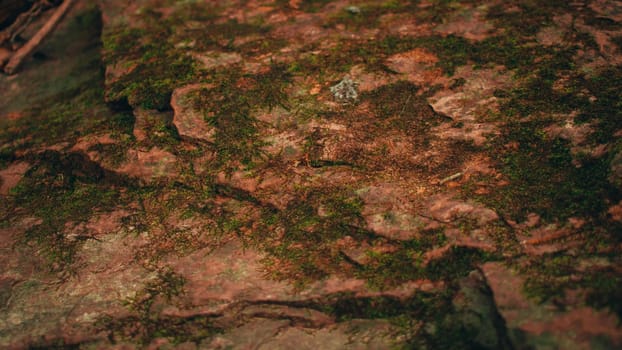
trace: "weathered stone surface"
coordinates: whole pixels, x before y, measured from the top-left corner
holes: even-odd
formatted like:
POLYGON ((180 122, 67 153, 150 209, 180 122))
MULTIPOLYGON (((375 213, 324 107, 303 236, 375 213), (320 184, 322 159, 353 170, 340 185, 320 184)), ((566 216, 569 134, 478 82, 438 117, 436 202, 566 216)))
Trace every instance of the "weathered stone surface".
POLYGON ((393 55, 387 59, 387 66, 394 71, 404 74, 407 79, 417 84, 422 84, 443 79, 441 70, 434 66, 438 62, 438 58, 433 54, 421 48, 418 48, 413 50, 393 55))
POLYGON ((258 319, 250 323, 215 337, 206 347, 216 349, 245 349, 249 348, 266 349, 289 349, 293 348, 308 349, 315 349, 319 346, 326 349, 385 349, 400 342, 392 337, 393 327, 385 322, 381 321, 351 321, 325 329, 315 329, 292 327, 287 320, 280 320, 258 319))
POLYGON ((358 193, 366 204, 362 213, 365 217, 368 227, 375 232, 380 235, 394 239, 406 240, 418 237, 420 232, 426 225, 426 220, 418 216, 411 198, 412 193, 405 193, 398 183, 380 183, 373 186, 359 189, 358 193))
POLYGON ((45 344, 44 338, 54 342, 62 338, 65 343, 77 343, 100 338, 99 334, 93 331, 91 327, 104 314, 119 316, 128 314, 121 301, 132 296, 135 291, 150 276, 145 270, 137 266, 132 266, 134 243, 131 237, 117 234, 108 234, 87 242, 80 253, 80 259, 84 265, 81 274, 63 283, 39 281, 36 277, 22 280, 12 286, 9 302, 1 312, 3 334, 0 338, 0 347, 21 348, 40 340, 45 344))
POLYGON ((488 38, 494 30, 494 26, 490 22, 486 20, 486 14, 489 8, 488 4, 483 4, 476 7, 462 7, 463 5, 453 12, 452 15, 448 21, 434 28, 434 31, 447 35, 451 34, 461 36, 467 39, 478 41, 488 38))
POLYGON ((550 305, 537 304, 533 301, 528 299, 522 292, 523 281, 517 272, 504 266, 500 263, 487 263, 481 268, 492 291, 499 312, 504 319, 509 330, 510 338, 515 347, 531 346, 536 347, 544 346, 552 341, 573 349, 589 349, 603 340, 606 347, 616 347, 622 345, 622 332, 617 325, 616 317, 607 311, 597 311, 588 307, 577 306, 565 311, 559 311, 550 305))
MULTIPOLYGON (((0 296, 0 348, 224 349, 549 348, 577 349, 622 347, 619 320, 620 245, 617 230, 622 219, 620 145, 618 86, 622 11, 616 1, 596 0, 583 3, 435 1, 158 1, 80 1, 16 76, 0 76, 0 296), (10 190, 27 173, 18 191, 10 190)), ((32 36, 42 19, 23 32, 24 40, 32 36)))
POLYGON ((485 114, 487 110, 497 108, 498 99, 492 95, 494 91, 508 86, 510 77, 508 73, 501 67, 493 69, 485 69, 475 70, 467 66, 458 68, 454 76, 455 78, 468 77, 464 85, 460 86, 457 91, 447 90, 441 90, 430 99, 431 105, 434 109, 437 112, 450 117, 454 120, 464 122, 473 121, 477 121, 479 117, 485 114))
POLYGON ((146 109, 139 107, 137 107, 132 110, 135 120, 132 132, 137 141, 142 142, 148 142, 151 138, 160 137, 164 134, 162 127, 169 124, 171 117, 170 113, 166 111, 159 111, 151 109, 146 109))
MULTIPOLYGON (((188 256, 170 261, 169 265, 178 273, 184 276, 187 280, 189 292, 187 296, 193 305, 204 305, 213 311, 222 310, 240 302, 267 303, 279 301, 284 303, 321 298, 336 294, 349 292, 362 297, 376 295, 387 295, 407 298, 418 290, 425 289, 430 289, 429 282, 425 281, 404 285, 394 289, 380 292, 375 292, 367 286, 364 280, 350 278, 336 277, 316 282, 303 291, 296 291, 290 284, 271 280, 262 270, 261 261, 262 255, 250 249, 242 250, 240 241, 233 240, 212 251, 206 250, 200 250, 188 256)), ((313 321, 323 323, 327 321, 313 321)))
POLYGON ((203 68, 208 69, 216 68, 217 67, 233 65, 242 61, 242 57, 237 53, 206 52, 206 53, 194 55, 203 65, 203 68))
POLYGON ((271 339, 260 346, 259 349, 289 349, 293 348, 308 349, 316 349, 319 347, 326 349, 385 349, 398 344, 391 335, 391 325, 381 321, 351 321, 332 327, 316 330, 312 330, 296 328, 289 328, 281 332, 271 339))
POLYGON ((176 259, 170 263, 173 269, 188 280, 189 297, 194 305, 205 305, 211 303, 218 308, 223 304, 234 303, 239 300, 264 301, 288 299, 288 296, 293 296, 293 291, 287 284, 266 279, 261 271, 261 266, 259 262, 261 255, 251 250, 241 250, 242 246, 239 242, 233 241, 206 255, 207 251, 200 251, 181 259, 176 259))
POLYGON ((30 168, 30 164, 26 162, 18 162, 8 166, 7 168, 0 170, 0 195, 8 195, 10 190, 16 186, 26 172, 30 168))
POLYGON ((244 325, 230 330, 222 335, 218 335, 205 346, 211 349, 234 349, 257 348, 269 341, 285 329, 289 329, 290 321, 288 320, 256 319, 244 325))
POLYGON ((551 46, 556 44, 562 41, 564 36, 567 32, 563 29, 558 27, 546 27, 542 29, 538 32, 537 37, 538 42, 544 45, 551 46))
POLYGON ((173 123, 177 129, 180 136, 198 140, 213 141, 213 137, 215 132, 214 128, 207 124, 205 113, 196 107, 192 95, 203 89, 209 88, 209 86, 202 84, 194 84, 176 89, 173 93, 171 100, 171 105, 174 111, 173 123))
POLYGON ((453 304, 459 311, 462 324, 469 330, 475 333, 474 339, 477 344, 485 348, 494 349, 507 349, 512 347, 506 331, 506 327, 505 322, 498 313, 496 304, 491 291, 487 284, 485 279, 480 271, 473 271, 465 278, 460 281, 460 290, 453 300, 453 304))
POLYGON ((438 195, 430 198, 428 208, 430 216, 436 220, 443 222, 449 222, 457 218, 468 217, 477 221, 481 226, 500 219, 497 213, 490 209, 474 203, 467 203, 457 200, 446 195, 438 195))
POLYGON ((581 243, 578 239, 577 235, 583 223, 572 225, 572 217, 567 225, 560 225, 552 224, 541 226, 534 225, 517 234, 517 236, 526 254, 537 255, 548 254, 579 247, 581 243))
POLYGON ((178 172, 178 167, 177 158, 171 153, 155 147, 147 151, 137 150, 129 150, 127 154, 127 161, 115 170, 121 173, 141 180, 146 183, 150 183, 159 179, 168 178, 172 178, 176 176, 178 172))

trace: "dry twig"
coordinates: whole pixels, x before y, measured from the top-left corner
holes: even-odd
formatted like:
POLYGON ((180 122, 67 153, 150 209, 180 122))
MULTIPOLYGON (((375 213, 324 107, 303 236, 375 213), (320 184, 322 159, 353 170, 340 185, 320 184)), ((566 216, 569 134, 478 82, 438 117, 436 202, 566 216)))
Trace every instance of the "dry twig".
POLYGON ((21 47, 13 54, 4 68, 4 72, 11 75, 17 71, 25 59, 31 55, 32 53, 53 30, 63 17, 68 11, 74 0, 64 0, 62 4, 58 8, 50 18, 39 30, 25 45, 21 47))
POLYGON ((4 45, 7 41, 12 44, 15 40, 28 26, 28 25, 44 11, 54 6, 53 4, 46 0, 41 0, 36 2, 31 6, 29 10, 20 14, 10 26, 3 30, 0 34, 0 45, 4 45))

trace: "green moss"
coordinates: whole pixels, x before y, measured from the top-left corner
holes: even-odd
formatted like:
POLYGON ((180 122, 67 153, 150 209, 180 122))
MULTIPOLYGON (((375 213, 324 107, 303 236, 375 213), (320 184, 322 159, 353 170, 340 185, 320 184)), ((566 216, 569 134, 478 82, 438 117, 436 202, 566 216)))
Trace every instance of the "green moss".
POLYGON ((252 40, 244 44, 238 45, 235 50, 242 53, 246 55, 255 56, 273 53, 284 47, 288 46, 288 41, 283 39, 276 39, 272 38, 267 35, 263 35, 256 40, 252 40))
POLYGON ((356 63, 357 56, 351 55, 352 43, 345 41, 339 41, 336 46, 326 51, 324 50, 317 54, 313 52, 316 48, 314 44, 303 50, 303 55, 289 65, 288 71, 294 74, 302 76, 315 76, 321 81, 325 80, 327 75, 331 75, 335 73, 342 73, 348 71, 352 65, 356 63))
POLYGON ((105 160, 109 162, 109 164, 116 167, 122 164, 126 159, 126 155, 130 145, 130 141, 127 139, 119 143, 107 143, 103 144, 99 143, 92 146, 88 149, 89 152, 94 151, 102 155, 105 160))
POLYGON ((402 283, 424 277, 424 267, 421 266, 421 259, 424 249, 412 248, 405 246, 401 246, 397 251, 388 253, 377 253, 369 252, 368 255, 369 260, 358 274, 361 278, 365 279, 372 288, 378 289, 382 289, 394 287, 402 283))
POLYGON ((616 313, 619 319, 622 318, 622 301, 619 296, 622 294, 622 277, 613 269, 597 269, 599 270, 594 270, 584 278, 582 285, 587 288, 587 303, 592 306, 599 308, 607 308, 616 313))
POLYGON ((431 127, 438 125, 445 119, 433 111, 424 96, 419 95, 420 88, 416 85, 410 82, 404 81, 399 82, 384 86, 370 92, 364 93, 361 97, 362 100, 367 100, 372 103, 374 114, 381 126, 382 129, 391 128, 397 129, 411 135, 418 136, 427 134, 431 127))
POLYGON ((138 342, 141 346, 145 347, 157 338, 165 338, 175 345, 188 342, 199 343, 205 339, 209 339, 215 335, 223 332, 223 329, 216 326, 210 316, 200 316, 184 317, 162 316, 154 319, 145 321, 136 316, 130 316, 119 319, 116 319, 109 316, 100 317, 96 323, 96 329, 100 332, 106 334, 112 343, 128 341, 138 342))
POLYGON ((166 46, 152 47, 155 51, 148 51, 149 47, 144 49, 146 53, 141 62, 129 73, 124 75, 110 86, 106 96, 108 100, 114 102, 126 99, 132 105, 148 109, 154 109, 163 110, 170 109, 170 97, 174 89, 191 81, 195 72, 195 63, 191 58, 180 53, 166 52, 166 46), (164 66, 161 62, 167 62, 164 66))
POLYGON ((438 245, 445 240, 443 234, 426 240, 413 240, 401 243, 394 252, 386 253, 368 253, 369 262, 356 274, 367 280, 371 287, 381 289, 390 288, 412 280, 423 279, 453 281, 465 276, 474 269, 476 265, 493 257, 478 250, 459 247, 452 248, 442 258, 433 260, 427 265, 423 264, 424 252, 438 245))
POLYGON ((435 280, 441 279, 450 281, 467 276, 469 272, 473 271, 478 265, 486 261, 494 260, 495 256, 484 252, 478 249, 463 247, 452 247, 450 250, 442 259, 434 260, 427 265, 425 275, 429 278, 435 280))
POLYGON ((339 321, 345 321, 353 319, 387 319, 397 328, 397 332, 404 341, 400 344, 395 345, 400 349, 478 349, 483 347, 475 340, 478 330, 462 321, 461 314, 451 305, 456 292, 452 287, 440 292, 430 293, 420 291, 408 298, 403 299, 386 296, 374 297, 358 297, 348 294, 339 295, 334 301, 323 307, 323 311, 332 315, 339 321))
MULTIPOLYGON (((474 44, 463 38, 451 35, 447 36, 409 37, 400 37, 388 35, 372 40, 341 40, 333 47, 323 50, 319 53, 311 53, 318 48, 313 44, 302 50, 304 54, 297 60, 290 65, 290 72, 304 76, 310 75, 317 76, 321 83, 324 79, 332 80, 347 72, 355 65, 363 64, 370 71, 380 71, 391 74, 397 73, 385 66, 385 61, 389 56, 417 48, 425 48, 438 56, 439 60, 437 64, 448 75, 453 75, 456 68, 466 64, 471 60, 481 64, 487 63, 493 55, 482 53, 487 49, 492 52, 496 43, 486 41, 479 44, 474 44)), ((512 55, 516 52, 507 52, 507 60, 517 59, 512 55)))
POLYGON ((255 23, 241 23, 234 19, 222 23, 205 23, 197 28, 185 28, 180 37, 180 39, 190 40, 194 41, 194 49, 203 50, 215 49, 228 50, 236 49, 234 45, 235 38, 253 35, 258 35, 267 39, 267 35, 271 28, 259 22, 255 23))
MULTIPOLYGON (((133 116, 123 113, 112 111, 103 103, 103 72, 100 54, 101 43, 99 39, 101 27, 99 11, 90 7, 68 22, 68 27, 46 41, 44 51, 53 55, 74 55, 75 57, 63 62, 63 67, 69 67, 65 76, 60 79, 54 74, 40 77, 39 83, 29 87, 34 91, 31 97, 27 92, 28 104, 22 108, 23 116, 16 121, 6 120, 0 121, 0 155, 0 162, 15 158, 14 152, 64 142, 72 143, 79 137, 92 133, 110 133, 117 136, 130 133, 133 125, 133 116)), ((12 100, 8 106, 14 105, 12 100)))
POLYGON ((470 53, 473 49, 472 44, 467 40, 461 37, 450 35, 445 37, 437 36, 426 37, 414 39, 408 46, 419 47, 424 47, 437 55, 439 59, 438 65, 447 75, 451 76, 457 67, 467 64, 470 57, 470 53))
POLYGON ((444 23, 460 4, 468 1, 448 0, 434 0, 429 5, 422 8, 419 8, 420 0, 410 0, 411 7, 410 8, 414 13, 417 19, 422 22, 433 23, 444 23))
POLYGON ((117 27, 104 32, 101 37, 104 44, 103 56, 106 63, 110 65, 117 64, 123 64, 130 68, 128 73, 123 75, 108 86, 106 97, 108 101, 116 103, 120 101, 127 100, 132 106, 138 106, 148 109, 169 109, 170 96, 174 88, 187 83, 195 76, 195 62, 184 51, 174 48, 173 36, 174 28, 157 13, 146 11, 142 17, 146 28, 136 29, 129 27, 117 27))
POLYGON ((2 205, 2 224, 10 224, 21 218, 30 216, 42 220, 20 237, 20 243, 33 247, 44 260, 44 267, 54 271, 66 271, 74 269, 75 253, 84 240, 90 239, 89 233, 77 229, 78 224, 88 220, 94 213, 103 212, 125 202, 118 187, 130 184, 130 180, 106 170, 80 153, 65 153, 61 151, 40 151, 43 146, 57 145, 56 149, 69 148, 79 138, 89 134, 109 133, 113 138, 122 139, 131 134, 134 119, 131 114, 115 112, 109 109, 103 101, 103 74, 99 53, 100 12, 91 7, 70 20, 61 35, 51 37, 45 52, 55 53, 59 46, 63 48, 62 55, 74 54, 78 57, 66 63, 72 68, 63 79, 53 76, 42 79, 39 85, 45 87, 24 111, 22 117, 16 120, 2 120, 0 128, 0 165, 17 160, 22 160, 34 165, 2 205), (62 86, 57 85, 56 79, 62 81, 62 86))
POLYGON ((107 316, 100 317, 96 324, 96 329, 108 333, 109 339, 113 342, 124 340, 137 341, 145 346, 157 338, 166 338, 174 344, 186 342, 199 342, 204 339, 209 338, 223 330, 214 326, 209 316, 175 317, 161 315, 158 308, 165 304, 175 304, 184 294, 185 278, 168 268, 163 268, 156 271, 156 277, 145 285, 136 295, 125 302, 132 313, 132 315, 117 319, 107 316))
POLYGON ((421 316, 426 305, 424 297, 415 297, 405 300, 386 296, 380 297, 362 297, 357 298, 346 294, 341 296, 328 308, 328 312, 336 317, 339 322, 354 319, 366 319, 391 318, 407 314, 410 316, 421 316))
POLYGON ((239 165, 250 166, 263 156, 262 149, 264 143, 259 139, 260 128, 259 121, 252 115, 260 109, 266 109, 270 110, 278 106, 288 108, 286 89, 291 82, 289 74, 284 65, 273 63, 267 72, 255 75, 241 74, 237 68, 216 74, 210 79, 217 87, 201 90, 195 100, 196 107, 204 111, 206 120, 216 131, 213 147, 217 155, 216 168, 221 169, 225 168, 232 169, 239 165))
POLYGON ((364 221, 360 213, 362 202, 353 192, 343 188, 304 188, 283 210, 265 210, 262 219, 263 227, 247 239, 248 244, 258 246, 268 253, 264 261, 269 274, 275 279, 293 281, 298 288, 311 281, 323 278, 330 274, 352 268, 351 263, 335 246, 336 241, 349 236, 359 241, 371 238, 372 234, 364 229, 364 221))
POLYGON ((476 68, 491 64, 502 65, 510 69, 516 69, 530 71, 536 57, 543 55, 549 51, 540 46, 529 45, 521 38, 508 33, 490 37, 478 42, 472 42, 464 38, 454 35, 442 36, 433 36, 411 39, 411 43, 407 41, 400 44, 392 44, 388 46, 423 47, 436 54, 439 58, 438 66, 449 76, 453 75, 457 67, 465 65, 470 62, 474 63, 476 68))
POLYGON ((156 278, 145 285, 143 289, 134 296, 127 300, 126 302, 130 310, 137 313, 143 318, 149 319, 152 315, 152 309, 157 298, 161 297, 167 302, 172 302, 174 298, 181 297, 184 293, 184 289, 185 281, 184 277, 176 273, 170 269, 165 268, 157 271, 156 278))
POLYGON ((529 70, 533 64, 536 57, 541 56, 546 52, 542 47, 529 45, 523 41, 518 37, 506 33, 503 35, 487 38, 477 43, 473 44, 470 55, 470 59, 478 65, 485 65, 489 63, 493 63, 503 65, 509 69, 516 69, 529 70))
MULTIPOLYGON (((389 56, 417 48, 425 48, 438 55, 439 59, 438 64, 448 75, 452 75, 456 67, 463 65, 467 63, 473 49, 472 44, 465 39, 452 35, 445 37, 440 36, 420 37, 415 38, 409 37, 399 37, 391 35, 372 40, 341 40, 333 47, 318 54, 311 53, 305 54, 292 64, 290 68, 290 72, 305 75, 314 75, 319 77, 320 81, 326 77, 334 80, 334 75, 349 71, 352 66, 362 64, 370 71, 383 71, 387 73, 395 73, 387 67, 384 63, 389 56)), ((301 52, 313 52, 317 48, 312 44, 301 52)))
POLYGON ((526 294, 537 302, 559 301, 564 299, 566 292, 577 289, 581 290, 587 304, 597 308, 608 308, 619 316, 622 316, 622 305, 619 299, 621 288, 621 280, 614 267, 617 257, 613 256, 596 256, 588 251, 583 251, 576 255, 568 255, 564 252, 549 254, 524 262, 520 269, 526 278, 523 288, 526 294), (585 267, 579 268, 577 261, 593 261, 599 259, 600 263, 585 267))
POLYGON ((102 33, 102 54, 104 63, 109 64, 114 64, 128 58, 135 59, 139 57, 141 53, 140 49, 140 45, 137 45, 147 34, 145 30, 126 26, 120 26, 115 28, 111 28, 102 33))
POLYGON ((331 2, 331 0, 302 0, 299 5, 299 9, 306 12, 313 12, 311 13, 317 12, 322 9, 325 5, 331 2))
MULTIPOLYGON (((297 5, 296 9, 306 12, 315 13, 322 9, 326 5, 332 1, 330 0, 301 0, 297 5)), ((274 0, 273 5, 271 5, 275 7, 281 9, 293 10, 289 0, 274 0)))
POLYGON ((485 39, 479 42, 472 42, 464 38, 454 35, 442 36, 438 35, 422 37, 408 37, 386 36, 376 40, 356 42, 356 41, 340 41, 337 46, 322 54, 309 56, 296 63, 296 70, 319 73, 326 71, 347 71, 353 64, 365 64, 369 70, 380 70, 391 72, 384 64, 384 60, 389 56, 417 48, 425 48, 439 57, 437 66, 450 76, 454 73, 456 68, 472 62, 478 66, 482 66, 492 63, 504 65, 510 69, 519 68, 527 69, 533 62, 536 55, 544 52, 541 47, 524 45, 517 37, 506 34, 485 39))
POLYGON ((501 27, 505 27, 510 35, 520 37, 534 36, 541 28, 552 24, 552 20, 555 15, 569 11, 571 6, 567 1, 559 0, 550 1, 540 0, 528 0, 524 1, 515 1, 516 7, 509 6, 506 4, 495 5, 488 11, 487 18, 501 27), (507 11, 511 8, 514 11, 507 11), (518 11, 515 11, 517 6, 518 11))
POLYGON ((94 213, 108 210, 119 204, 121 197, 115 183, 123 183, 125 179, 111 177, 95 163, 89 161, 79 154, 64 155, 51 151, 46 151, 40 155, 34 166, 27 172, 24 178, 12 191, 11 204, 13 210, 20 208, 21 215, 32 215, 42 222, 27 230, 22 240, 25 244, 35 244, 40 252, 47 260, 49 268, 54 271, 62 271, 72 267, 77 247, 85 240, 90 238, 86 232, 77 232, 74 238, 67 238, 68 223, 74 227, 90 218, 94 213))
POLYGON ((554 297, 562 297, 565 291, 563 287, 569 284, 569 276, 574 272, 576 264, 576 257, 572 257, 564 254, 553 254, 540 259, 530 261, 528 265, 520 269, 527 277, 523 288, 526 294, 530 297, 540 301, 544 301, 554 297))
POLYGON ((508 92, 497 91, 495 95, 505 100, 501 107, 501 113, 507 123, 503 134, 494 144, 493 156, 500 164, 510 183, 483 200, 511 218, 522 220, 529 211, 537 213, 547 220, 564 220, 572 216, 600 218, 608 201, 614 201, 620 196, 607 182, 610 155, 596 159, 571 155, 568 142, 558 138, 548 137, 544 131, 554 120, 551 114, 579 112, 576 122, 593 122, 595 132, 588 137, 588 142, 595 144, 610 142, 612 136, 619 128, 621 100, 614 81, 620 78, 620 68, 610 68, 588 79, 577 73, 572 61, 577 49, 554 49, 534 63, 531 72, 526 72, 519 86, 508 92), (515 121, 529 115, 530 121, 515 121), (516 149, 504 145, 518 145, 516 149))
MULTIPOLYGON (((535 113, 547 114, 552 113, 568 113, 588 105, 588 99, 583 92, 585 83, 582 77, 573 72, 575 67, 572 62, 576 49, 570 49, 561 49, 552 51, 540 58, 539 62, 531 64, 531 70, 522 72, 527 75, 523 83, 511 91, 505 96, 509 97, 501 108, 510 116, 526 116, 535 113), (555 84, 562 78, 564 82, 563 88, 555 88, 555 84)), ((504 97, 504 95, 497 92, 497 96, 504 97)))
POLYGON ((622 78, 622 65, 609 67, 586 79, 584 85, 590 93, 595 99, 581 108, 581 114, 575 119, 579 122, 591 122, 596 123, 596 132, 591 136, 593 143, 606 143, 611 142, 614 134, 620 130, 620 120, 622 120, 622 97, 620 93, 620 86, 619 82, 622 78))
POLYGON ((500 188, 484 200, 495 207, 502 213, 514 219, 522 220, 529 212, 535 212, 547 220, 564 220, 572 216, 582 216, 597 217, 605 208, 606 198, 616 195, 607 183, 608 165, 607 159, 586 159, 579 168, 574 165, 566 141, 556 138, 552 139, 546 136, 535 122, 510 123, 507 142, 518 142, 518 150, 502 152, 497 156, 503 167, 503 172, 508 178, 511 184, 500 188))
POLYGON ((189 22, 201 22, 212 23, 220 18, 223 7, 218 4, 201 2, 202 1, 174 1, 175 9, 174 11, 167 20, 173 25, 183 25, 189 22))

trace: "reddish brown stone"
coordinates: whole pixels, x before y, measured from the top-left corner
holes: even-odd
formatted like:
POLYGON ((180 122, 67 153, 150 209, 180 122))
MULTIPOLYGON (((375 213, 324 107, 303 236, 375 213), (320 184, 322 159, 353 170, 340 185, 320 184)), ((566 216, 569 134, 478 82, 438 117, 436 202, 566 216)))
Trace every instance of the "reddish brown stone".
POLYGON ((26 162, 18 162, 10 165, 7 168, 0 170, 0 195, 8 195, 10 190, 16 186, 30 167, 30 165, 26 162))
POLYGON ((147 151, 135 150, 128 151, 127 161, 115 170, 121 173, 136 178, 140 179, 145 182, 149 183, 159 179, 175 177, 178 172, 178 165, 176 157, 173 154, 155 147, 147 151))
POLYGON ((215 132, 214 127, 209 126, 205 119, 205 113, 195 107, 193 98, 191 98, 192 94, 196 93, 202 89, 209 88, 209 86, 202 84, 193 84, 174 90, 171 100, 171 105, 174 111, 173 122, 181 136, 200 140, 213 141, 213 136, 215 132))

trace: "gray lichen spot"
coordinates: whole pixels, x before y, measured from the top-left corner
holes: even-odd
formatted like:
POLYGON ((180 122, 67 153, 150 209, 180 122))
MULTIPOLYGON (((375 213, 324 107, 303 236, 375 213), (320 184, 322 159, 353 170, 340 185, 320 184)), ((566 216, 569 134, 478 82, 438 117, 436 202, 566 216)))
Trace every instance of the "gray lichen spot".
POLYGON ((331 87, 330 90, 333 95, 338 102, 345 104, 352 104, 356 102, 358 98, 358 93, 357 89, 358 87, 358 83, 352 80, 347 76, 346 76, 337 84, 331 87))
POLYGON ((361 9, 357 6, 348 6, 347 8, 346 6, 346 11, 354 15, 359 14, 361 13, 361 9))

